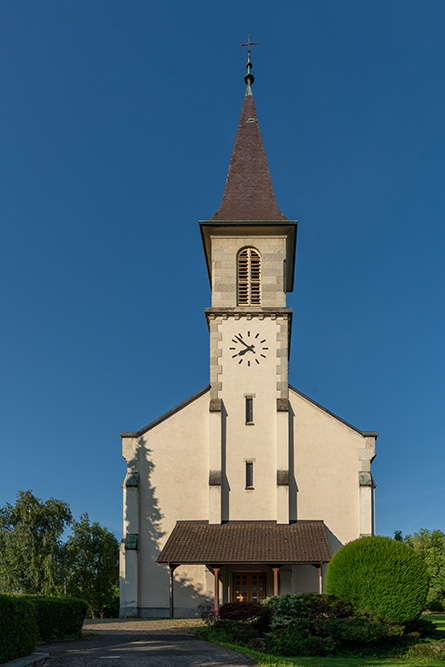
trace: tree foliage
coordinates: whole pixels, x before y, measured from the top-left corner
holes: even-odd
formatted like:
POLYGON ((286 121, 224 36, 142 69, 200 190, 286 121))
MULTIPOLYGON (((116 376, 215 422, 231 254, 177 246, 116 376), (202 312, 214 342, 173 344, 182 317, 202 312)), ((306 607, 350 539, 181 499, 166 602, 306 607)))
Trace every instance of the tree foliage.
POLYGON ((349 600, 360 609, 378 619, 384 619, 399 623, 407 623, 413 621, 419 617, 424 608, 428 590, 429 578, 423 559, 405 544, 386 537, 372 536, 361 538, 345 545, 335 553, 329 565, 326 578, 326 593, 349 600))
POLYGON ((86 601, 93 616, 103 616, 105 605, 115 607, 118 596, 118 542, 113 534, 97 523, 90 524, 88 514, 83 514, 78 521, 74 521, 69 507, 66 502, 52 498, 46 501, 37 498, 30 491, 19 491, 15 505, 7 503, 0 510, 0 593, 17 593, 29 595, 62 596, 67 582, 67 593, 86 601), (72 523, 72 534, 64 544, 62 537, 65 530, 72 523))
POLYGON ((413 535, 409 535, 405 536, 404 540, 407 545, 411 546, 414 550, 424 561, 428 571, 430 579, 430 583, 427 600, 428 607, 439 610, 445 608, 445 534, 439 530, 432 530, 422 529, 413 535))
POLYGON ((31 490, 19 492, 14 506, 8 503, 0 509, 0 592, 8 593, 44 594, 48 595, 60 593, 62 589, 63 575, 61 568, 63 557, 63 545, 61 537, 65 528, 72 520, 71 510, 66 502, 52 498, 44 501, 34 496, 31 490))
POLYGON ((86 513, 81 516, 79 521, 73 521, 72 528, 72 534, 68 539, 66 547, 68 582, 68 590, 69 594, 82 599, 88 603, 92 616, 103 618, 105 606, 112 603, 118 581, 118 568, 119 546, 116 537, 104 527, 100 526, 97 522, 90 524, 89 515, 86 513))

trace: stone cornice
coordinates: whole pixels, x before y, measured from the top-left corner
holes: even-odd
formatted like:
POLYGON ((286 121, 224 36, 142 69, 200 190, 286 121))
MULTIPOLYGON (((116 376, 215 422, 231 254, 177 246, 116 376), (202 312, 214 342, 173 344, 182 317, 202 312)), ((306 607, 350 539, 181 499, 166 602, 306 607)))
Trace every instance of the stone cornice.
POLYGON ((234 315, 258 317, 258 316, 263 315, 269 317, 273 315, 280 316, 287 315, 292 318, 293 308, 283 307, 272 307, 250 306, 238 306, 236 307, 211 307, 205 308, 206 318, 210 315, 234 315))

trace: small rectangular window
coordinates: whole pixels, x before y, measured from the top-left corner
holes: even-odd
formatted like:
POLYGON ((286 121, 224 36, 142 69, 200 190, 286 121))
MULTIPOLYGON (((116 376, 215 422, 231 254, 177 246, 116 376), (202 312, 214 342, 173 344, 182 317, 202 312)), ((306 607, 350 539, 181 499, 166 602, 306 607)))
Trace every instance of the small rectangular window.
POLYGON ((245 420, 246 424, 253 424, 253 397, 246 397, 245 402, 246 400, 245 409, 246 407, 245 420))
POLYGON ((253 488, 253 462, 246 462, 246 489, 253 488))

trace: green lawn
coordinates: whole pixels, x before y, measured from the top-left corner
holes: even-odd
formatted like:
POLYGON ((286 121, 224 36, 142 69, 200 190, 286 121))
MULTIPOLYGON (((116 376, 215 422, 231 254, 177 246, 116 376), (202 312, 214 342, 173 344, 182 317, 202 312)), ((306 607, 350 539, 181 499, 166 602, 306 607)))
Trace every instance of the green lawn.
POLYGON ((432 621, 435 623, 436 627, 442 634, 442 639, 445 640, 445 614, 431 614, 426 616, 427 619, 432 621))
POLYGON ((345 658, 311 657, 281 658, 242 648, 227 644, 222 645, 236 650, 250 657, 263 667, 444 667, 444 661, 429 659, 418 659, 414 660, 390 658, 345 658))
MULTIPOLYGON (((445 661, 428 658, 407 659, 399 658, 342 658, 312 657, 280 658, 232 645, 223 643, 222 645, 249 656, 263 667, 445 667, 445 661)), ((435 623, 436 626, 442 634, 442 641, 445 641, 445 615, 429 615, 427 618, 435 623)))

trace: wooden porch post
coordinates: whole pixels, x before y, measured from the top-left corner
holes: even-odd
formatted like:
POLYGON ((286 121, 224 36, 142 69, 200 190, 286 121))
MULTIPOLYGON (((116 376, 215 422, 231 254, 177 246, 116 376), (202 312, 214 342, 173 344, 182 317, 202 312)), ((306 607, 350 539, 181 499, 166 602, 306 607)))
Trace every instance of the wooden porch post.
POLYGON ((170 576, 169 596, 170 598, 170 617, 174 619, 174 572, 178 565, 175 565, 169 564, 170 576))
POLYGON ((219 575, 220 567, 218 566, 213 566, 214 580, 214 605, 215 613, 219 612, 218 611, 219 605, 219 575))
POLYGON ((321 563, 318 565, 314 563, 311 564, 316 568, 316 569, 318 573, 318 579, 319 579, 318 583, 319 593, 322 594, 323 590, 323 574, 322 570, 323 562, 319 562, 321 563))
POLYGON ((273 573, 274 577, 274 591, 273 595, 276 596, 278 596, 279 592, 278 588, 278 572, 280 568, 280 566, 272 566, 273 573))
POLYGON ((323 586, 322 567, 322 563, 319 564, 321 565, 315 565, 315 569, 316 568, 318 572, 319 584, 319 591, 317 591, 321 594, 323 590, 323 586))
POLYGON ((319 593, 322 594, 323 590, 323 576, 322 567, 322 563, 320 563, 320 565, 318 569, 319 573, 319 593))

